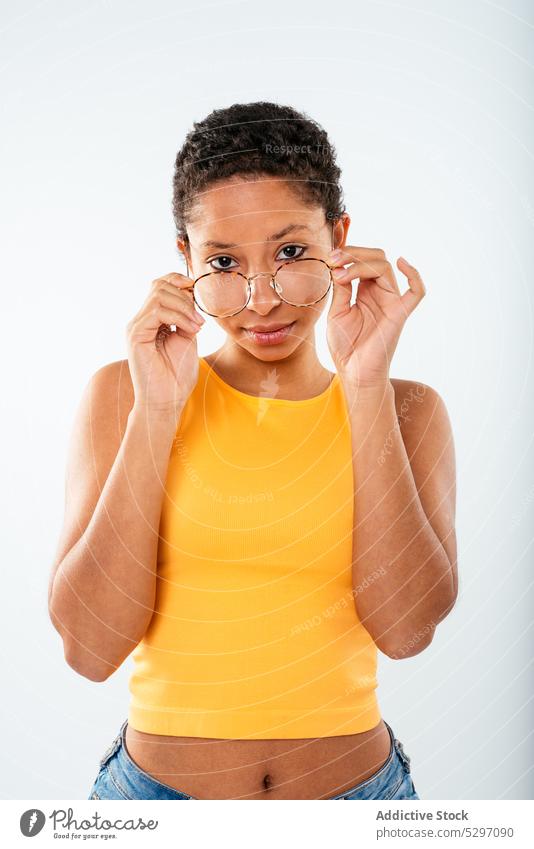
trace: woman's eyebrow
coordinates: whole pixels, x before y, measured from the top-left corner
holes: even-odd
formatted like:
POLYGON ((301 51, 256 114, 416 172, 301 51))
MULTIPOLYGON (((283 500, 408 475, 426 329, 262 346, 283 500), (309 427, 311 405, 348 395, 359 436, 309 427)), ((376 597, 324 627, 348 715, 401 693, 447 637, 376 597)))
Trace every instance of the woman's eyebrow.
MULTIPOLYGON (((277 241, 296 230, 311 230, 306 224, 289 224, 281 230, 273 234, 265 239, 265 242, 277 241)), ((238 243, 224 243, 212 240, 205 241, 201 247, 207 247, 219 249, 226 249, 239 247, 238 243)))

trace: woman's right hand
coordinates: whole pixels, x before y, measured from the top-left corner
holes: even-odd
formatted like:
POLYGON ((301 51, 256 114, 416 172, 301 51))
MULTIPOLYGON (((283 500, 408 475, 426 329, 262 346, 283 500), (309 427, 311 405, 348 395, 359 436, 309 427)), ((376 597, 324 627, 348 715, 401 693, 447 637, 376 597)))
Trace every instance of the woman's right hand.
POLYGON ((177 273, 171 273, 152 281, 150 292, 139 312, 131 319, 127 326, 128 362, 135 395, 135 404, 154 412, 180 412, 196 384, 198 379, 198 355, 195 335, 205 321, 195 307, 191 289, 192 279, 177 273), (170 325, 176 325, 176 331, 170 330, 170 325), (200 323, 195 322, 194 317, 199 317, 200 323))

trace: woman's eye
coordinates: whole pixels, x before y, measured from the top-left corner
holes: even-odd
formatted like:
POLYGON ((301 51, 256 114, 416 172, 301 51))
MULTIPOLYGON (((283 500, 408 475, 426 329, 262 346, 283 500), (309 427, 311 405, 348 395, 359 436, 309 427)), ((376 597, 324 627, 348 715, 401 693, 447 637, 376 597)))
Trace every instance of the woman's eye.
POLYGON ((231 257, 225 256, 221 256, 213 259, 208 262, 215 270, 226 270, 232 267, 231 263, 235 261, 231 257), (221 263, 218 265, 214 265, 214 263, 221 263))
POLYGON ((277 259, 285 260, 298 258, 306 249, 305 247, 297 245, 287 245, 281 249, 277 259))

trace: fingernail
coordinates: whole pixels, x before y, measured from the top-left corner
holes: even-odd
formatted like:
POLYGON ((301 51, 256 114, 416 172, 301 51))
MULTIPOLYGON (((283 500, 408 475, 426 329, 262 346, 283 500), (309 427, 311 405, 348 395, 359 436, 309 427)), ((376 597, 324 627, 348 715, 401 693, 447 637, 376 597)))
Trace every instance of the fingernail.
POLYGON ((336 268, 332 270, 333 278, 338 279, 342 278, 345 274, 345 269, 343 268, 336 268))

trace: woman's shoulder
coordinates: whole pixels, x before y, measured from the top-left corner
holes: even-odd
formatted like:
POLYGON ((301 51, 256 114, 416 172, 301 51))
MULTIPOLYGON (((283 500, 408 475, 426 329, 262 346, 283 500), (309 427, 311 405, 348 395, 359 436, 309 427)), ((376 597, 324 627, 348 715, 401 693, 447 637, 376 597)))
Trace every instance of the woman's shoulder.
POLYGON ((431 394, 437 392, 434 388, 422 382, 423 381, 395 378, 390 378, 390 381, 395 390, 395 396, 424 397, 427 393, 431 394))
POLYGON ((130 412, 134 404, 135 394, 130 372, 128 359, 121 359, 104 364, 95 371, 89 381, 90 392, 97 408, 104 410, 117 417, 122 429, 126 424, 130 412))
POLYGON ((440 432, 444 440, 451 439, 451 424, 445 403, 439 392, 433 387, 421 381, 395 378, 390 378, 395 394, 395 401, 397 416, 403 436, 413 436, 415 441, 425 438, 434 438, 440 432))
POLYGON ((401 404, 414 403, 420 406, 424 403, 444 403, 438 391, 433 387, 421 381, 413 379, 414 380, 395 378, 390 378, 390 381, 394 388, 396 404, 401 404))
POLYGON ((103 365, 95 371, 92 379, 115 388, 121 387, 121 390, 127 398, 131 394, 133 399, 134 391, 130 371, 128 359, 123 359, 110 362, 103 365))

